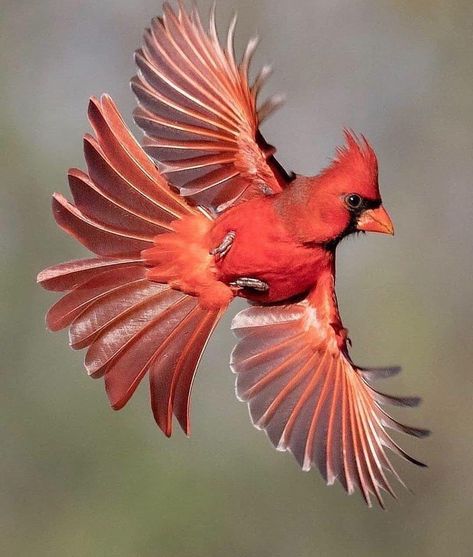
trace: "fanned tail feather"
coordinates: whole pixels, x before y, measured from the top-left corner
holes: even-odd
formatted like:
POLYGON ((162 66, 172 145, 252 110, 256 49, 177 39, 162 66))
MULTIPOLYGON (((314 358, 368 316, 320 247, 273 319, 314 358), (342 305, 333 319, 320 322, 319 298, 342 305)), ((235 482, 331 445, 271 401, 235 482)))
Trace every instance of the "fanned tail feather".
MULTIPOLYGON (((224 309, 215 304, 212 308, 203 307, 199 298, 153 278, 152 269, 143 252, 160 245, 166 246, 166 241, 155 242, 166 235, 169 243, 175 242, 177 222, 208 220, 202 213, 191 207, 169 188, 167 182, 127 129, 112 100, 107 95, 99 99, 90 99, 89 118, 97 137, 84 136, 84 151, 88 169, 87 173, 72 168, 68 174, 73 204, 57 193, 53 198, 53 213, 61 228, 95 253, 98 257, 59 264, 44 270, 38 276, 38 282, 47 289, 67 293, 49 309, 46 319, 47 327, 54 332, 68 327, 70 344, 73 349, 87 349, 84 365, 92 378, 104 377, 106 391, 113 408, 118 410, 124 407, 145 375, 149 372, 152 409, 156 422, 166 435, 171 435, 173 414, 188 435, 190 429, 189 416, 190 394, 195 372, 208 339, 224 309)), ((169 253, 163 257, 172 258, 173 254, 169 253)))

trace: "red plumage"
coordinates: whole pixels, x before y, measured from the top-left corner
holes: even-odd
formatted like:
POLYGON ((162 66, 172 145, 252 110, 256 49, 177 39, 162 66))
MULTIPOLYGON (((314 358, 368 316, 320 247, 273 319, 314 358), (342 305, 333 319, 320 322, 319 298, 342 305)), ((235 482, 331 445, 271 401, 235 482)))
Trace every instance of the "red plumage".
POLYGON ((143 48, 135 54, 139 72, 131 84, 139 102, 134 118, 145 133, 142 148, 131 135, 109 96, 90 100, 89 118, 95 134, 83 137, 87 173, 72 168, 68 174, 73 203, 56 193, 53 197, 53 213, 58 225, 95 254, 93 258, 56 265, 40 273, 37 280, 47 289, 68 292, 48 311, 47 326, 54 331, 68 327, 71 348, 87 348, 85 367, 92 377, 103 377, 112 408, 119 409, 125 405, 144 376, 149 375, 152 408, 156 422, 166 435, 171 435, 173 414, 188 434, 190 394, 195 371, 209 336, 234 296, 246 297, 253 305, 236 316, 232 326, 239 340, 230 360, 237 377, 237 396, 248 403, 253 424, 266 431, 271 442, 280 450, 290 450, 305 471, 316 465, 330 485, 338 479, 349 493, 358 487, 368 503, 373 494, 382 506, 382 490, 394 494, 385 472, 389 471, 399 479, 388 458, 386 448, 419 465, 390 438, 387 428, 418 436, 428 432, 399 424, 381 408, 386 404, 413 406, 419 399, 394 397, 377 392, 371 384, 376 377, 393 375, 398 369, 363 369, 353 363, 348 353, 347 332, 340 319, 335 292, 335 248, 343 237, 358 230, 392 233, 392 224, 380 201, 376 153, 364 138, 345 130, 346 141, 329 167, 313 177, 286 174, 274 157, 275 149, 266 142, 259 131, 260 122, 281 103, 276 97, 257 107, 257 96, 269 72, 265 67, 250 86, 247 73, 256 42, 251 40, 239 65, 233 53, 233 20, 224 49, 218 41, 213 12, 209 32, 205 32, 195 9, 187 11, 181 5, 176 13, 165 3, 163 18, 156 18, 145 32, 143 48))

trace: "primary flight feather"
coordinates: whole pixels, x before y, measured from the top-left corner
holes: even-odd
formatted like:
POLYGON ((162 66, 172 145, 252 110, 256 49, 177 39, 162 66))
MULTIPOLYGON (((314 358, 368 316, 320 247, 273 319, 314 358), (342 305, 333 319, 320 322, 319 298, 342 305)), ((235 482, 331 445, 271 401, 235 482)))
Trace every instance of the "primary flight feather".
POLYGON ((277 96, 258 106, 258 94, 270 71, 264 67, 251 85, 247 73, 257 41, 250 41, 239 64, 233 52, 234 19, 223 48, 219 41, 212 11, 209 31, 205 31, 196 9, 187 10, 181 3, 176 11, 164 3, 163 16, 153 20, 136 55, 138 71, 131 83, 138 102, 134 120, 145 133, 141 147, 127 128, 110 96, 90 99, 89 119, 95 134, 83 136, 87 172, 72 168, 68 174, 73 203, 56 193, 53 197, 53 213, 58 225, 94 253, 95 257, 56 265, 41 272, 37 279, 46 289, 67 292, 47 313, 47 326, 54 331, 68 327, 71 348, 86 348, 85 367, 92 377, 103 377, 112 408, 122 409, 146 374, 149 378, 152 410, 157 423, 167 436, 171 435, 173 415, 189 435, 189 403, 194 375, 208 338, 231 301, 238 296, 248 299, 252 306, 236 315, 231 326, 239 340, 231 356, 238 398, 248 403, 253 425, 265 431, 277 450, 290 451, 305 471, 316 465, 329 485, 339 480, 349 494, 358 488, 369 505, 373 495, 383 506, 382 491, 395 495, 387 477, 391 474, 401 482, 387 455, 390 451, 420 465, 390 437, 387 428, 421 437, 428 431, 403 425, 387 414, 384 405, 413 406, 420 401, 415 397, 396 397, 379 392, 371 385, 375 379, 395 374, 399 368, 366 369, 353 364, 348 351, 349 340, 339 314, 335 291, 335 249, 342 238, 358 230, 393 234, 393 226, 380 198, 376 154, 366 139, 346 130, 344 143, 329 166, 314 177, 287 174, 274 157, 275 149, 264 140, 258 126, 281 102, 277 96))

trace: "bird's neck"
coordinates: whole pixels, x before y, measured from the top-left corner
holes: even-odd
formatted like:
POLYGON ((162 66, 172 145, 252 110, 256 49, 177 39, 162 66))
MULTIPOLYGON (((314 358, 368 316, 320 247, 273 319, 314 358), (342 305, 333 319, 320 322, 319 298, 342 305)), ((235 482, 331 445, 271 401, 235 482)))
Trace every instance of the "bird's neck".
POLYGON ((274 200, 276 210, 284 224, 295 238, 303 244, 325 245, 329 250, 333 250, 343 235, 348 223, 346 212, 334 205, 333 196, 329 195, 332 175, 323 173, 314 177, 297 176, 291 184, 280 194, 274 200))

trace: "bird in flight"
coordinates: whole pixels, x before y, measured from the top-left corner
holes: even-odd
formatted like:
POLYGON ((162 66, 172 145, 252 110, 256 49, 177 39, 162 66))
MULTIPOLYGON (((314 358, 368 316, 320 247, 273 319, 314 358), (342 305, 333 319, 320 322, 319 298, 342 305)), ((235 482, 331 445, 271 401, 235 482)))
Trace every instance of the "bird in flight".
POLYGON ((383 506, 383 491, 395 496, 388 475, 402 482, 389 459, 390 451, 422 467, 393 440, 388 429, 421 437, 429 432, 401 424, 385 411, 384 405, 415 406, 420 399, 387 395, 373 387, 374 380, 396 374, 400 368, 363 368, 354 363, 349 354, 349 338, 339 313, 335 291, 335 251, 342 238, 359 231, 393 234, 393 226, 379 196, 377 155, 365 138, 345 129, 345 140, 328 167, 311 177, 287 173, 274 157, 275 150, 260 133, 260 124, 281 102, 277 96, 259 104, 258 95, 271 70, 265 66, 251 84, 247 73, 257 42, 251 39, 240 61, 235 58, 233 43, 236 18, 232 21, 223 47, 218 38, 213 10, 208 31, 204 29, 197 10, 164 4, 162 17, 154 18, 145 33, 143 47, 136 52, 137 75, 130 82, 138 103, 133 119, 145 134, 141 145, 134 139, 109 95, 91 98, 87 114, 94 133, 83 136, 87 172, 72 167, 68 173, 72 202, 56 192, 52 198, 53 214, 59 226, 95 255, 49 267, 38 274, 38 282, 48 290, 66 292, 47 312, 47 327, 53 331, 68 328, 71 348, 86 349, 85 366, 90 376, 103 379, 112 408, 122 409, 147 374, 153 415, 164 435, 171 436, 174 416, 186 434, 190 434, 190 394, 197 366, 212 331, 235 296, 249 300, 249 307, 239 312, 231 324, 238 340, 229 364, 236 375, 236 397, 248 404, 251 419, 279 451, 290 451, 304 471, 316 466, 329 486, 338 480, 349 494, 358 488, 369 506, 373 497, 383 506))

